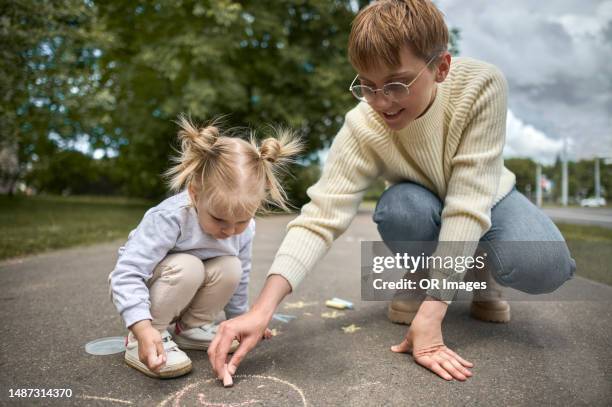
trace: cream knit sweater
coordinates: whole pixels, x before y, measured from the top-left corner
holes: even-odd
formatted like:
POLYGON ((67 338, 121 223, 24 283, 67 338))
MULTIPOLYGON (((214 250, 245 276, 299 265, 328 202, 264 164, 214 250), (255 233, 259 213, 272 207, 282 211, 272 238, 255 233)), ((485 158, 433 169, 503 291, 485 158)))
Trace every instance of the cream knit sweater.
MULTIPOLYGON (((426 113, 399 131, 390 130, 367 103, 360 103, 346 115, 344 124, 332 143, 320 180, 307 190, 311 201, 302 208, 300 215, 287 226, 288 231, 277 253, 269 273, 283 275, 294 289, 329 249, 333 241, 347 229, 355 215, 365 192, 376 178, 382 177, 392 184, 404 181, 416 182, 435 192, 444 204, 439 241, 466 241, 475 243, 464 249, 463 255, 473 255, 478 241, 491 226, 490 208, 508 193, 515 184, 515 175, 504 167, 502 153, 505 141, 507 102, 507 85, 503 75, 495 66, 469 58, 454 58, 447 79, 438 85, 436 97, 426 113)), ((438 292, 431 290, 427 293, 442 300, 450 300, 454 292, 438 292)), ((438 278, 453 277, 449 270, 430 270, 430 274, 438 278)))

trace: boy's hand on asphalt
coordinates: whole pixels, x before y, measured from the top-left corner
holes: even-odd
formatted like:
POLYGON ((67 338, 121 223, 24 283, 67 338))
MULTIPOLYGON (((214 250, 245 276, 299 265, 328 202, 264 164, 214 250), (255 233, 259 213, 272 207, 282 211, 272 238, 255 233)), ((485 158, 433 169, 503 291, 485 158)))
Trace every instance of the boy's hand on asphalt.
POLYGON ((434 301, 420 308, 411 325, 406 334, 406 336, 400 344, 391 347, 392 352, 405 353, 412 353, 415 362, 435 373, 446 380, 457 380, 464 381, 473 375, 469 369, 475 366, 444 345, 441 326, 445 311, 440 313, 438 311, 430 312, 425 308, 433 309, 442 306, 434 301))
POLYGON ((145 321, 140 321, 132 326, 132 331, 138 341, 139 360, 147 366, 152 371, 156 373, 166 364, 166 355, 163 347, 161 335, 158 330, 152 327, 149 320, 145 321))

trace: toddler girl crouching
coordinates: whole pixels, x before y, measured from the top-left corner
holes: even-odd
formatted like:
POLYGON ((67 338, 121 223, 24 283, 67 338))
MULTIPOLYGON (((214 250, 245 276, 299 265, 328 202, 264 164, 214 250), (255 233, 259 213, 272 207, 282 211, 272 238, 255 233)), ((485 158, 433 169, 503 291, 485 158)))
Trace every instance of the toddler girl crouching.
POLYGON ((137 228, 131 232, 125 245, 119 249, 118 262, 109 277, 111 298, 129 330, 125 360, 128 365, 150 376, 164 378, 175 377, 188 373, 192 368, 191 360, 181 349, 206 349, 216 334, 215 316, 223 309, 228 319, 247 312, 248 306, 247 291, 251 266, 252 243, 255 232, 254 214, 268 202, 287 210, 285 193, 277 178, 277 173, 300 149, 300 143, 289 131, 279 130, 276 138, 267 138, 259 145, 252 136, 250 142, 225 135, 214 125, 198 128, 182 116, 179 120, 181 129, 178 134, 181 145, 181 152, 174 160, 175 165, 167 172, 172 190, 182 191, 148 210, 137 228))

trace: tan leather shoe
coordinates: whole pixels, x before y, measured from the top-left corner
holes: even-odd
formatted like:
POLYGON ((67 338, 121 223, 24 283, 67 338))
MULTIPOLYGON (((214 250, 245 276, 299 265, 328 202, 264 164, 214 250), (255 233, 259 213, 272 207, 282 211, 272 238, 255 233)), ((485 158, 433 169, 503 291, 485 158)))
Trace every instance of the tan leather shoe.
MULTIPOLYGON (((510 306, 507 301, 499 299, 492 301, 479 301, 473 300, 470 309, 470 313, 473 318, 487 322, 508 323, 511 318, 511 311, 510 306)), ((387 315, 389 320, 395 323, 409 325, 416 315, 420 306, 422 301, 396 299, 390 302, 387 315)))
POLYGON ((510 306, 507 301, 502 300, 483 302, 473 300, 471 304, 470 313, 473 318, 487 322, 508 323, 511 317, 510 306))
POLYGON ((503 299, 502 289, 492 277, 488 271, 481 271, 475 272, 472 270, 466 275, 466 279, 474 281, 487 282, 487 290, 475 290, 470 310, 471 316, 476 319, 488 322, 506 323, 510 321, 511 317, 511 312, 509 303, 503 299))
POLYGON ((389 320, 395 323, 409 325, 414 318, 422 302, 418 300, 411 300, 398 298, 394 298, 390 303, 388 307, 388 311, 387 315, 389 320))
MULTIPOLYGON (((422 302, 425 297, 425 291, 420 289, 419 290, 409 291, 397 291, 394 296, 388 307, 388 311, 387 315, 389 320, 395 323, 409 325, 416 315, 422 302)), ((416 279, 416 277, 410 274, 406 274, 404 278, 416 279)))
MULTIPOLYGON (((420 306, 425 297, 425 291, 421 289, 407 291, 399 290, 394 294, 392 301, 389 304, 387 314, 389 320, 394 323, 409 325, 415 317, 420 306)), ((418 282, 421 277, 413 273, 407 273, 402 277, 416 282, 418 288, 418 282)))
MULTIPOLYGON (((477 273, 469 272, 465 280, 487 282, 487 290, 482 290, 474 291, 474 295, 470 309, 470 313, 473 318, 487 322, 506 323, 510 321, 511 317, 511 311, 509 303, 503 299, 501 287, 495 281, 488 272, 481 272, 477 273)), ((408 297, 400 294, 395 296, 389 305, 387 315, 389 320, 395 323, 409 325, 415 317, 422 302, 423 297, 416 296, 408 297)))

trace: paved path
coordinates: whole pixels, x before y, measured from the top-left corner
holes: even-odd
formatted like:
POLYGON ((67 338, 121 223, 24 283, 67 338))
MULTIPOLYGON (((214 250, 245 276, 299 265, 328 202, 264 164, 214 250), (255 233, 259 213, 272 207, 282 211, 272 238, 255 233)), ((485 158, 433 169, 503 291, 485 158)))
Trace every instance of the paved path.
MULTIPOLYGON (((443 381, 414 363, 408 355, 393 354, 388 348, 402 338, 406 328, 387 322, 384 302, 360 302, 359 239, 374 239, 378 237, 368 214, 360 214, 347 233, 338 240, 328 255, 286 303, 306 302, 304 308, 280 308, 278 312, 296 315, 297 319, 287 324, 275 321, 272 326, 279 331, 278 336, 260 345, 242 365, 234 388, 224 389, 213 379, 204 352, 188 352, 194 362, 194 371, 184 378, 162 381, 148 378, 125 365, 121 355, 92 356, 85 353, 84 344, 93 339, 124 334, 121 322, 107 296, 106 278, 114 263, 117 243, 65 250, 0 264, 2 339, 0 405, 55 405, 138 406, 175 405, 218 406, 380 406, 432 405, 439 406, 474 405, 559 405, 584 406, 609 405, 612 395, 612 288, 580 278, 573 279, 563 289, 586 292, 600 300, 564 302, 513 302, 513 320, 507 325, 486 324, 469 318, 467 303, 453 303, 443 327, 447 344, 475 364, 474 377, 465 383, 443 381), (9 388, 72 388, 73 397, 62 401, 8 399, 9 388), (325 300, 335 296, 355 301, 356 309, 335 318, 323 318, 325 300), (342 328, 353 324, 362 329, 346 334, 342 328)), ((259 220, 252 280, 251 295, 256 295, 283 235, 288 216, 259 220)))
POLYGON ((543 211, 555 221, 566 223, 592 225, 608 228, 612 228, 612 208, 570 208, 556 207, 554 208, 543 208, 543 211))

